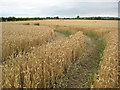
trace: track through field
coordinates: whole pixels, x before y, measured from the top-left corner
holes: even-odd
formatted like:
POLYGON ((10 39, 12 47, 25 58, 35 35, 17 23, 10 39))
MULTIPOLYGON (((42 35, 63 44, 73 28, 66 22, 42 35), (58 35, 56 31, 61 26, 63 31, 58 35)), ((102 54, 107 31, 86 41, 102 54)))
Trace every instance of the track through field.
POLYGON ((55 86, 52 87, 56 88, 90 88, 93 82, 94 74, 95 72, 96 74, 99 62, 99 58, 98 60, 99 54, 99 46, 96 39, 94 38, 93 38, 86 36, 87 47, 85 51, 85 53, 84 51, 82 55, 81 55, 79 60, 77 60, 71 64, 67 71, 60 79, 56 81, 55 86))

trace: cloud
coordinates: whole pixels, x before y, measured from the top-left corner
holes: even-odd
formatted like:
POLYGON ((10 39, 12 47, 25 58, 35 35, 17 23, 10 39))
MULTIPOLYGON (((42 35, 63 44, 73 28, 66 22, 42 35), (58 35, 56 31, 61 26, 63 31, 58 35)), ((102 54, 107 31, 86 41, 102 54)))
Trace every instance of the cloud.
POLYGON ((117 4, 119 0, 96 0, 77 0, 59 0, 61 1, 55 0, 21 0, 0 0, 0 15, 3 16, 16 16, 33 17, 38 16, 42 17, 51 16, 55 16, 57 15, 63 17, 73 17, 77 15, 86 16, 96 16, 100 15, 105 16, 117 16, 117 4))
POLYGON ((77 15, 84 16, 99 16, 99 15, 103 16, 107 15, 108 16, 117 16, 117 12, 118 12, 117 10, 118 8, 115 2, 100 2, 102 3, 98 2, 100 3, 96 2, 79 2, 75 3, 77 2, 72 3, 68 2, 70 3, 63 3, 56 6, 50 7, 48 11, 48 8, 44 8, 44 9, 40 11, 44 13, 46 11, 47 11, 46 14, 47 15, 54 16, 58 16, 56 15, 63 17, 67 17, 65 16, 69 17, 73 17, 77 15))

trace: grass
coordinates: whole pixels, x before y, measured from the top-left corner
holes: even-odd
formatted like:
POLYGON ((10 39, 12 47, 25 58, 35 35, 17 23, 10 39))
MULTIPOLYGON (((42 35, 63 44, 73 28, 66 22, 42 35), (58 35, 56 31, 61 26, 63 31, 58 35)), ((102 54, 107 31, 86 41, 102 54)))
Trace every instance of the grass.
POLYGON ((97 54, 96 55, 98 56, 96 60, 90 60, 92 61, 92 65, 91 72, 92 70, 91 75, 91 77, 89 81, 88 82, 89 85, 87 86, 89 86, 94 83, 94 74, 97 73, 100 67, 99 64, 102 59, 103 59, 103 55, 106 44, 105 40, 100 36, 92 32, 84 32, 84 36, 85 35, 89 37, 94 40, 95 40, 97 47, 97 54))
POLYGON ((105 48, 106 44, 105 40, 100 36, 92 32, 87 32, 89 33, 84 33, 85 35, 95 40, 98 47, 98 52, 99 56, 98 59, 101 60, 103 56, 103 52, 105 48))
POLYGON ((61 31, 63 30, 55 30, 53 31, 58 32, 63 34, 67 37, 68 37, 73 34, 72 32, 65 30, 61 31))

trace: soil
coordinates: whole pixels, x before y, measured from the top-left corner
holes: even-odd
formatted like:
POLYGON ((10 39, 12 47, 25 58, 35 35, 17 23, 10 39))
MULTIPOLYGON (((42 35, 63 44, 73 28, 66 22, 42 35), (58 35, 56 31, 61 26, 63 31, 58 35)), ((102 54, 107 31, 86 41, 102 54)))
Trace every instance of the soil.
POLYGON ((52 41, 57 41, 65 38, 66 36, 64 34, 57 32, 55 32, 56 37, 52 39, 54 40, 52 41))

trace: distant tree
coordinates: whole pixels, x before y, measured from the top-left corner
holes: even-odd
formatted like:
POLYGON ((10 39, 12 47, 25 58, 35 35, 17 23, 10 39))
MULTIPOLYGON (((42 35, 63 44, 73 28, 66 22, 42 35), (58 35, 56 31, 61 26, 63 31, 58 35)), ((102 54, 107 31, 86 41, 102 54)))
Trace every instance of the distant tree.
POLYGON ((46 19, 51 19, 51 17, 46 17, 46 19))
POLYGON ((99 16, 100 17, 96 17, 93 19, 97 20, 99 20, 103 19, 99 16))
POLYGON ((14 17, 8 17, 8 19, 7 17, 8 21, 16 21, 16 18, 14 17))
POLYGON ((120 18, 118 17, 99 17, 101 16, 97 17, 84 17, 82 18, 81 16, 81 18, 78 16, 74 18, 69 18, 65 17, 63 18, 59 18, 58 16, 56 17, 45 17, 47 18, 43 17, 33 17, 31 18, 27 17, 25 18, 21 17, 15 18, 17 17, 0 17, 0 21, 6 22, 7 21, 18 21, 31 20, 38 20, 51 19, 78 19, 91 20, 120 20, 120 18))
POLYGON ((0 17, 0 21, 6 21, 6 18, 4 17, 0 17))
POLYGON ((54 17, 54 19, 59 19, 58 15, 57 17, 54 17))
POLYGON ((81 17, 77 16, 76 18, 79 19, 81 17))

